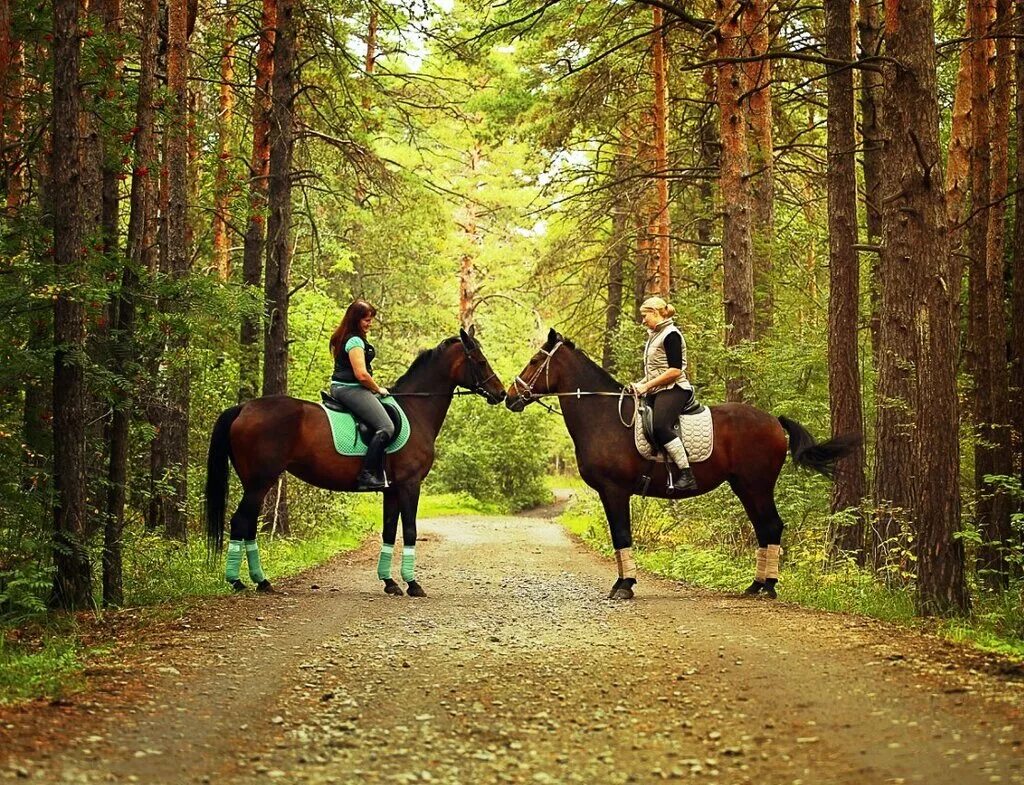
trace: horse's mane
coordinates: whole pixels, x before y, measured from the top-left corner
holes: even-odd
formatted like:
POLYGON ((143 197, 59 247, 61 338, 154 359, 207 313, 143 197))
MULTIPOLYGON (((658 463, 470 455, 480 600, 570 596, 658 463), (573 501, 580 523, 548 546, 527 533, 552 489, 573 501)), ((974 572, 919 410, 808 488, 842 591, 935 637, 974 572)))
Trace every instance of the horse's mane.
POLYGON ((409 377, 418 369, 427 364, 440 355, 452 344, 459 341, 460 337, 450 337, 445 339, 433 349, 427 349, 421 350, 403 375, 395 382, 393 386, 397 386, 408 380, 409 377))
POLYGON ((604 381, 618 388, 622 388, 624 386, 614 377, 593 359, 583 350, 576 346, 573 341, 560 335, 546 341, 543 347, 545 351, 550 351, 559 340, 566 347, 572 350, 579 356, 584 359, 589 367, 604 381))

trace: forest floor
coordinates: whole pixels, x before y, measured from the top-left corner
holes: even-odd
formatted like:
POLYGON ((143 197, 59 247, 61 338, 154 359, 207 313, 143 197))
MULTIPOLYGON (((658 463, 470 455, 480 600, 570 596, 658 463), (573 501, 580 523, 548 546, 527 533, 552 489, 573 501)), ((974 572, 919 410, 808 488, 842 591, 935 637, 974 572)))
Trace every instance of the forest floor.
POLYGON ((573 541, 544 511, 531 516, 438 518, 422 521, 417 570, 429 598, 385 597, 375 576, 376 541, 280 585, 278 595, 247 594, 199 601, 182 617, 145 629, 141 642, 120 648, 91 670, 89 688, 69 699, 0 709, 0 778, 42 782, 240 783, 652 783, 666 780, 731 783, 1024 783, 1024 669, 1008 660, 871 620, 703 590, 643 575, 632 603, 604 600, 614 578, 614 564, 573 541))

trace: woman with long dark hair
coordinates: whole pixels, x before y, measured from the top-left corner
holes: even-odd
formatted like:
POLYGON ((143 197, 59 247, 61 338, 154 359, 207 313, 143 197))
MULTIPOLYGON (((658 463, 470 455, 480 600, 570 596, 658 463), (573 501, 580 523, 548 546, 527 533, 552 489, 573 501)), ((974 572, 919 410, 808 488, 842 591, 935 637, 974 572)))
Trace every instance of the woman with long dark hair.
POLYGON ((375 307, 363 299, 357 299, 351 303, 338 327, 330 337, 330 349, 334 359, 334 370, 331 380, 331 395, 359 419, 374 428, 374 434, 368 446, 362 469, 358 476, 356 490, 375 491, 385 489, 384 464, 386 448, 395 434, 395 427, 379 399, 389 395, 388 390, 375 381, 372 374, 372 363, 376 355, 375 347, 369 343, 367 336, 377 312, 375 307))

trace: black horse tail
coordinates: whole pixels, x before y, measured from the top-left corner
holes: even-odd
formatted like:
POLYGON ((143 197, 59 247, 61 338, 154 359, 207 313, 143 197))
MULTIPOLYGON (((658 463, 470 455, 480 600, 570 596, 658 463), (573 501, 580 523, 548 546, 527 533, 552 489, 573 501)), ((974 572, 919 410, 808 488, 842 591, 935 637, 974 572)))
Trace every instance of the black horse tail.
POLYGON ((230 427, 243 409, 241 404, 222 411, 214 426, 211 437, 207 463, 207 476, 205 490, 205 500, 207 535, 207 549, 209 554, 220 553, 223 547, 224 528, 228 486, 230 449, 230 427))
POLYGON ((861 435, 856 433, 841 434, 823 443, 817 443, 812 435, 800 424, 781 415, 778 420, 789 435, 790 450, 793 461, 799 466, 816 471, 830 478, 834 476, 836 461, 853 453, 862 441, 861 435))

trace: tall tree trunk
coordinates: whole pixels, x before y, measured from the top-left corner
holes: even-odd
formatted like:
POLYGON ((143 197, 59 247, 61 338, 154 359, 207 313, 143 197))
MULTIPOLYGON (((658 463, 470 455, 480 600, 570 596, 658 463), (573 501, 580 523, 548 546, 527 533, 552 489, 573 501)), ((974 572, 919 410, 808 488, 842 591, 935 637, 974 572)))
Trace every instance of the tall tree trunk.
MULTIPOLYGON (((863 151, 862 164, 864 183, 867 244, 878 247, 881 236, 881 160, 883 144, 880 126, 880 107, 883 99, 884 81, 882 73, 876 70, 862 70, 861 75, 861 131, 863 151)), ((859 0, 859 23, 860 58, 875 57, 880 54, 882 39, 880 14, 881 0, 859 0)), ((871 308, 870 327, 873 360, 876 367, 878 363, 878 341, 880 318, 880 277, 878 252, 873 252, 871 258, 871 269, 869 279, 871 308)))
POLYGON ((235 186, 229 179, 229 162, 233 156, 231 141, 231 131, 234 109, 234 89, 232 85, 234 77, 234 43, 236 16, 230 0, 226 0, 224 29, 221 52, 221 82, 219 86, 219 103, 217 121, 217 165, 215 177, 215 199, 213 229, 213 247, 216 268, 221 279, 225 281, 230 277, 231 267, 228 232, 228 221, 230 198, 235 186))
POLYGON ((654 136, 654 162, 656 173, 657 206, 650 233, 655 248, 656 268, 655 279, 650 291, 666 298, 670 296, 671 284, 670 245, 671 229, 669 205, 667 139, 667 68, 665 46, 667 31, 664 27, 664 14, 661 8, 653 7, 653 51, 652 62, 654 91, 653 114, 654 136))
MULTIPOLYGON (((377 50, 378 10, 375 5, 371 5, 369 12, 369 16, 366 40, 366 49, 364 63, 364 67, 367 77, 373 76, 375 69, 377 50)), ((363 110, 370 110, 372 103, 369 86, 367 86, 367 90, 362 99, 362 106, 363 110)))
MULTIPOLYGON (((745 176, 749 166, 745 124, 740 98, 743 93, 743 70, 733 60, 742 55, 739 18, 741 7, 732 0, 716 0, 718 26, 718 56, 723 62, 718 67, 718 95, 721 143, 720 186, 724 217, 722 235, 722 252, 724 273, 723 288, 726 330, 725 343, 731 349, 754 339, 752 243, 751 230, 750 199, 745 176)), ((733 373, 725 382, 728 401, 742 401, 747 381, 742 375, 733 373)))
MULTIPOLYGON (((264 237, 270 154, 269 142, 271 85, 274 67, 273 55, 278 13, 277 0, 263 0, 260 37, 258 47, 253 105, 253 142, 250 170, 249 215, 243 250, 243 283, 253 291, 259 290, 263 272, 264 237)), ((259 389, 260 364, 259 343, 261 319, 246 316, 242 319, 240 341, 241 347, 239 400, 244 401, 256 397, 259 389)))
POLYGON ((889 310, 908 316, 907 323, 913 325, 912 350, 907 359, 916 370, 916 393, 910 407, 913 430, 911 458, 904 467, 886 466, 898 470, 914 467, 912 513, 918 527, 918 607, 923 614, 943 614, 967 610, 969 604, 965 586, 963 545, 955 536, 960 527, 959 460, 955 347, 958 303, 953 264, 947 232, 947 212, 942 177, 932 3, 928 0, 887 0, 885 38, 887 56, 893 59, 886 64, 886 101, 883 115, 886 143, 884 153, 885 178, 891 189, 883 203, 883 267, 899 270, 912 281, 909 291, 899 290, 899 301, 890 296, 883 303, 883 350, 892 351, 885 330, 889 310))
POLYGON ((751 229, 753 256, 754 306, 754 339, 763 338, 773 324, 774 299, 773 262, 774 217, 772 108, 771 85, 771 61, 765 57, 769 47, 769 0, 748 0, 742 13, 742 25, 749 56, 763 59, 750 61, 744 64, 748 100, 746 105, 749 125, 749 184, 751 203, 751 229))
POLYGON ((974 453, 976 501, 976 522, 987 544, 978 549, 978 566, 980 570, 994 569, 997 565, 992 538, 992 498, 988 493, 984 477, 993 473, 993 452, 990 444, 992 369, 987 345, 990 297, 988 290, 988 233, 991 195, 991 111, 989 91, 990 72, 988 60, 988 41, 989 21, 987 0, 969 0, 968 12, 970 30, 971 92, 971 140, 970 163, 971 185, 971 214, 966 229, 966 249, 969 259, 967 367, 973 378, 973 413, 977 436, 974 453))
MULTIPOLYGON (((972 47, 968 41, 961 47, 956 82, 947 157, 946 178, 947 215, 955 234, 953 249, 958 247, 960 239, 956 227, 964 218, 963 212, 969 184, 971 127, 972 119, 972 47)), ((970 38, 970 19, 965 21, 964 36, 970 38)))
MULTIPOLYGON (((994 32, 998 35, 995 42, 994 91, 988 105, 992 106, 990 207, 986 231, 986 267, 984 284, 986 320, 978 349, 986 356, 978 359, 987 366, 988 390, 978 392, 987 396, 988 422, 982 425, 981 435, 988 452, 988 467, 992 475, 1009 476, 1013 473, 1010 422, 1004 279, 1004 243, 1005 199, 1008 187, 1008 167, 1011 49, 1012 20, 1010 0, 997 0, 994 32)), ((991 582, 1005 585, 1009 578, 1008 548, 1013 536, 1010 499, 1006 493, 984 481, 979 487, 987 496, 984 507, 988 517, 982 521, 984 543, 979 550, 979 567, 990 571, 991 582)))
POLYGON ((23 100, 24 58, 24 44, 13 32, 9 0, 0 0, 0 129, 0 151, 0 174, 6 194, 5 204, 9 212, 13 213, 20 207, 25 186, 25 176, 26 168, 22 152, 24 148, 22 142, 25 129, 23 100))
MULTIPOLYGON (((461 256, 458 278, 459 286, 459 323, 466 330, 474 324, 477 292, 478 288, 477 273, 475 264, 478 253, 479 238, 478 233, 478 213, 477 204, 472 200, 467 200, 460 211, 461 215, 458 222, 462 230, 466 247, 461 256)), ((468 178, 469 183, 475 183, 483 151, 478 141, 470 152, 468 178)))
MULTIPOLYGON (((1024 11, 1018 5, 1015 18, 1015 30, 1018 37, 1015 54, 1015 105, 1016 127, 1014 240, 1011 259, 1011 276, 1012 286, 1011 307, 1010 408, 1013 416, 1016 472, 1018 478, 1024 487, 1024 191, 1024 97, 1024 43, 1024 11)), ((1019 512, 1024 506, 1023 501, 1018 507, 1019 512)))
MULTIPOLYGON (((188 235, 188 170, 187 9, 185 0, 171 0, 168 6, 168 42, 167 79, 171 105, 165 136, 165 164, 168 186, 168 208, 166 217, 168 273, 176 288, 165 309, 173 317, 184 321, 189 260, 188 235)), ((188 432, 190 393, 189 344, 186 330, 179 324, 172 329, 165 356, 167 368, 163 398, 165 405, 161 429, 170 491, 161 494, 162 518, 167 536, 182 539, 186 538, 186 517, 188 454, 188 432)))
MULTIPOLYGON (((839 433, 863 431, 858 353, 859 261, 855 247, 857 239, 857 201, 853 70, 849 68, 832 70, 828 75, 827 168, 830 275, 828 351, 830 406, 833 431, 839 433)), ((851 61, 852 17, 850 0, 825 0, 826 55, 833 60, 851 61)), ((863 448, 840 464, 832 491, 832 512, 858 508, 865 494, 863 448)), ((862 563, 864 556, 864 525, 857 511, 856 520, 840 529, 834 545, 841 550, 855 553, 862 563)))
MULTIPOLYGON (((266 274, 265 292, 268 314, 265 336, 263 395, 286 394, 288 389, 288 331, 289 281, 291 257, 291 190, 294 112, 296 45, 293 15, 294 7, 293 0, 280 0, 278 6, 277 29, 273 60, 272 99, 270 117, 270 145, 266 274)), ((288 533, 288 512, 285 493, 286 487, 283 480, 268 497, 268 502, 277 512, 276 527, 284 533, 288 533)))
POLYGON ((624 271, 625 267, 624 260, 629 250, 628 227, 628 210, 624 192, 626 187, 625 182, 629 167, 628 160, 630 152, 628 132, 623 132, 613 166, 613 177, 614 181, 612 211, 612 231, 607 256, 608 277, 605 316, 605 327, 602 346, 602 367, 610 373, 615 373, 615 361, 613 349, 622 312, 623 296, 625 286, 624 271))
MULTIPOLYGON (((887 139, 887 129, 899 130, 898 140, 888 140, 882 150, 882 164, 888 192, 880 191, 878 203, 883 209, 883 239, 878 268, 880 291, 876 392, 875 460, 872 492, 877 516, 872 529, 873 560, 876 566, 891 564, 893 557, 891 549, 905 524, 909 525, 913 506, 912 463, 914 414, 916 410, 916 393, 913 384, 914 343, 913 312, 915 268, 911 261, 920 250, 904 255, 897 250, 905 248, 905 238, 898 238, 898 246, 888 247, 889 235, 897 230, 891 225, 898 219, 893 210, 898 200, 884 201, 907 188, 897 176, 905 173, 920 185, 921 173, 913 168, 913 163, 897 156, 906 153, 904 146, 912 141, 909 131, 917 126, 902 126, 898 120, 907 114, 898 101, 906 100, 910 87, 903 78, 896 81, 888 73, 883 90, 884 106, 880 114, 882 139, 887 139), (898 99, 889 92, 897 87, 904 91, 898 99), (891 110, 897 113, 891 118, 885 114, 891 110)), ((914 5, 896 18, 915 17, 924 12, 916 6, 924 0, 914 0, 914 5)), ((902 46, 908 46, 902 34, 897 36, 902 46)), ((909 225, 911 219, 908 213, 903 220, 909 225)), ((886 14, 892 2, 886 1, 886 14)))
POLYGON ((58 291, 54 305, 54 389, 61 392, 54 398, 54 559, 56 568, 52 598, 53 604, 70 609, 89 607, 92 601, 91 569, 86 543, 85 421, 83 416, 86 391, 84 376, 85 323, 83 306, 75 290, 84 280, 78 122, 81 105, 79 89, 79 61, 78 0, 54 0, 52 133, 53 157, 54 253, 58 291))

